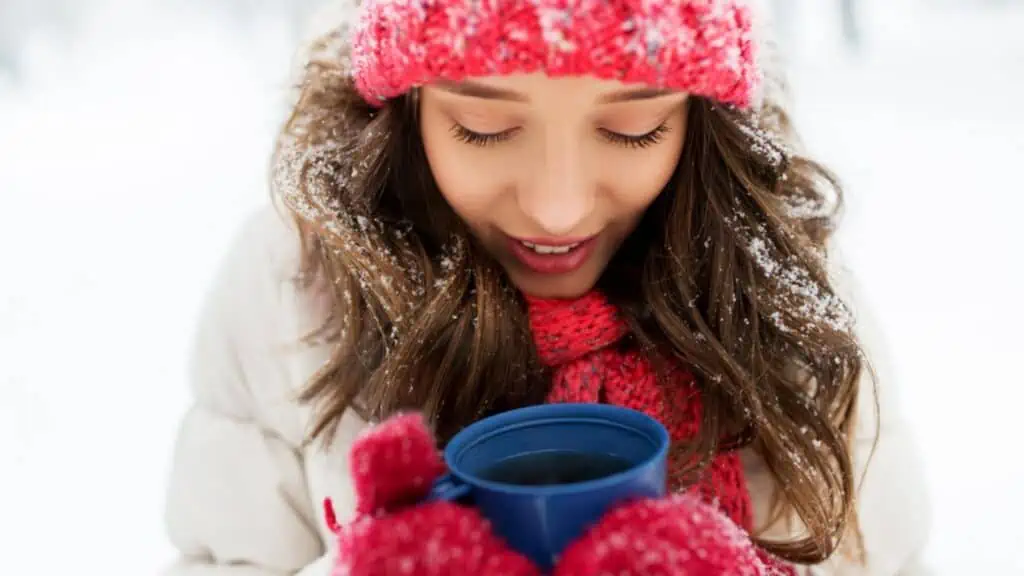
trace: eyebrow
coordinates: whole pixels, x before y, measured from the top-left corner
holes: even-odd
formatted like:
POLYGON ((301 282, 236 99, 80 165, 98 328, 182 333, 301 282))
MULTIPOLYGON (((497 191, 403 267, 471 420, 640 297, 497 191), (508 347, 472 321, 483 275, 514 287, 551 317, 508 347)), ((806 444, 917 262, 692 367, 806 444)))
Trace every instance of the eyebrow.
MULTIPOLYGON (((528 102, 529 98, 525 95, 515 91, 470 81, 454 82, 440 81, 436 83, 439 88, 451 93, 464 96, 492 100, 499 100, 515 102, 528 102)), ((674 90, 644 87, 644 88, 631 89, 603 94, 598 99, 599 103, 605 104, 652 99, 661 97, 676 93, 674 90)))
POLYGON ((649 88, 639 88, 604 94, 599 98, 599 102, 604 103, 613 103, 653 99, 663 97, 677 92, 669 89, 649 88))

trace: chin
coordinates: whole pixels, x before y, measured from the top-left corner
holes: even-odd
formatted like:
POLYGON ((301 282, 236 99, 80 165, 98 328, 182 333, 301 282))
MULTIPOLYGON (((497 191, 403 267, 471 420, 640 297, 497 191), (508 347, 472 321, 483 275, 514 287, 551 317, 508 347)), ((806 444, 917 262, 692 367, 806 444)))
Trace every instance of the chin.
POLYGON ((582 277, 581 275, 572 275, 560 278, 552 277, 522 277, 518 275, 510 275, 510 279, 520 291, 527 295, 539 298, 556 299, 565 299, 569 300, 581 297, 593 289, 597 282, 597 278, 582 277))

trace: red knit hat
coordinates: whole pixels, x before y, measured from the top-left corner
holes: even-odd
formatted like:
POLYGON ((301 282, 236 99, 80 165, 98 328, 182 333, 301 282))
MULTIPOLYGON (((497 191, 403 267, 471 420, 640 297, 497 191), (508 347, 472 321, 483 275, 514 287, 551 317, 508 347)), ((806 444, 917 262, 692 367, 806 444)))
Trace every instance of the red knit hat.
POLYGON ((456 82, 468 77, 543 72, 550 76, 588 76, 684 91, 741 107, 751 106, 760 83, 750 7, 742 0, 363 0, 352 40, 352 70, 357 88, 367 101, 375 106, 414 87, 440 79, 456 82))

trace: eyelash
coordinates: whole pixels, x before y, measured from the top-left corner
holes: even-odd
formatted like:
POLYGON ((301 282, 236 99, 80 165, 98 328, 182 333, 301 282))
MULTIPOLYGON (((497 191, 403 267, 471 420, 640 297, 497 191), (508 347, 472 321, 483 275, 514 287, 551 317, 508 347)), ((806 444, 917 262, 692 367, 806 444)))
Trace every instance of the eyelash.
POLYGON ((660 142, 669 129, 668 125, 663 123, 653 130, 645 134, 635 136, 622 134, 601 129, 602 135, 610 142, 629 148, 646 148, 654 145, 660 142))
MULTIPOLYGON (((630 148, 647 148, 660 142, 669 129, 668 124, 663 124, 648 133, 636 136, 622 134, 606 130, 600 129, 602 136, 611 143, 630 148)), ((485 147, 506 141, 516 134, 519 129, 515 128, 498 133, 486 134, 472 131, 455 122, 451 129, 454 136, 459 141, 476 146, 485 147)))
POLYGON ((518 127, 498 133, 486 134, 472 131, 457 123, 454 123, 451 129, 453 134, 457 140, 469 144, 484 147, 502 142, 511 138, 514 134, 518 132, 518 127))

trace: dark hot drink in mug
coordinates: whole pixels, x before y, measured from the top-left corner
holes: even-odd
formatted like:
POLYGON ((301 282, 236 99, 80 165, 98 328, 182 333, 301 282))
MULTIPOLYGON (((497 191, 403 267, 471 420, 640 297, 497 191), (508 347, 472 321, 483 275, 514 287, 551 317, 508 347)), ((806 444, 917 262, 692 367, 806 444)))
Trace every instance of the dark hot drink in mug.
POLYGON ((525 486, 548 486, 579 483, 602 478, 626 471, 634 465, 626 458, 609 454, 552 450, 514 456, 499 462, 481 471, 478 476, 485 480, 501 483, 525 486))

